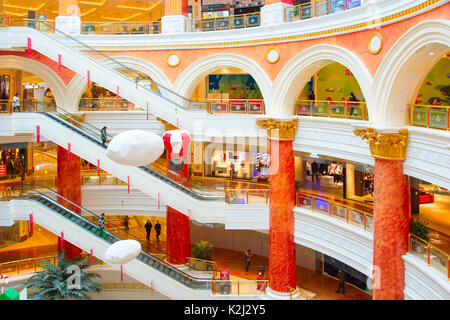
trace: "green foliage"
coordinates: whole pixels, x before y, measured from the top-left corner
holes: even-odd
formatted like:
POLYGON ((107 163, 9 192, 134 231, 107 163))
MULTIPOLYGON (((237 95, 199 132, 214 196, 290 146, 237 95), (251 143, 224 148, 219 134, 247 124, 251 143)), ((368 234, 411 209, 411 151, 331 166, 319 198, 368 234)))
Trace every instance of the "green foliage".
POLYGON ((429 240, 429 234, 430 232, 428 226, 427 228, 428 223, 427 222, 423 222, 418 219, 411 218, 411 233, 420 238, 428 242, 429 240))
POLYGON ((41 260, 44 264, 42 267, 43 270, 38 272, 25 282, 25 287, 38 291, 29 295, 29 298, 33 300, 66 300, 70 299, 87 300, 92 300, 88 293, 92 292, 101 293, 101 287, 99 283, 92 281, 93 278, 102 277, 98 274, 84 271, 89 267, 89 261, 81 258, 77 258, 69 261, 66 258, 64 249, 62 252, 58 252, 58 256, 56 266, 52 265, 49 261, 41 260), (74 270, 80 270, 77 276, 78 284, 75 280, 75 274, 74 270))
POLYGON ((210 242, 206 241, 200 241, 196 243, 192 249, 192 253, 195 258, 200 259, 206 260, 207 258, 207 250, 213 248, 213 246, 210 242))

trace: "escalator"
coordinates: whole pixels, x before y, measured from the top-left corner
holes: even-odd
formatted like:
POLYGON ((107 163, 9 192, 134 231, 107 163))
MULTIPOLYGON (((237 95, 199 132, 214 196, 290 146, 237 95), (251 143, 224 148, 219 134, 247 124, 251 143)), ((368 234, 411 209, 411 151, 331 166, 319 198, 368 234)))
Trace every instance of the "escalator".
MULTIPOLYGON (((16 189, 20 194, 12 196, 10 203, 27 201, 31 203, 27 206, 33 208, 34 214, 33 221, 59 236, 63 230, 66 236, 72 236, 70 242, 84 250, 89 252, 89 248, 83 247, 83 241, 89 243, 90 248, 93 248, 94 255, 101 260, 105 260, 104 253, 106 248, 118 241, 125 239, 132 239, 141 243, 142 251, 133 262, 128 262, 140 269, 138 273, 140 278, 136 280, 148 284, 155 279, 150 279, 152 275, 149 270, 157 271, 160 276, 176 281, 178 290, 190 289, 203 291, 200 295, 210 294, 212 283, 213 271, 197 270, 178 261, 176 267, 164 261, 160 256, 167 256, 164 252, 129 233, 119 227, 108 222, 104 223, 106 230, 101 231, 96 223, 99 217, 95 214, 63 197, 52 190, 43 187, 39 189, 16 189), (194 276, 202 273, 203 277, 194 276), (59 202, 67 203, 66 207, 59 202)), ((133 269, 131 265, 129 275, 133 276, 133 269)), ((127 274, 127 267, 123 271, 127 274)), ((15 219, 20 220, 16 215, 15 219)), ((169 257, 175 261, 176 259, 169 257)))
POLYGON ((103 53, 85 44, 76 38, 64 33, 41 21, 36 21, 36 28, 21 27, 24 23, 23 19, 10 22, 11 27, 7 28, 3 37, 7 39, 5 42, 11 49, 27 47, 28 39, 31 39, 31 48, 54 61, 61 61, 62 65, 85 77, 123 98, 140 107, 149 106, 149 111, 156 116, 180 128, 193 132, 201 126, 202 130, 223 130, 258 129, 255 120, 255 115, 249 115, 243 114, 238 117, 231 115, 221 115, 211 116, 206 111, 208 102, 189 100, 170 89, 103 53), (55 33, 45 33, 43 29, 51 30, 55 33), (38 27, 42 25, 46 28, 38 27))
MULTIPOLYGON (((170 171, 168 167, 160 161, 156 161, 146 166, 140 166, 139 168, 143 174, 151 175, 165 183, 198 200, 224 200, 224 196, 223 191, 217 190, 210 190, 210 187, 207 187, 197 182, 191 181, 182 176, 170 171)), ((57 108, 57 111, 40 113, 67 128, 73 131, 91 143, 101 148, 106 152, 107 147, 103 146, 99 129, 73 115, 61 108, 57 108)), ((112 140, 112 137, 108 135, 108 140, 112 140)))

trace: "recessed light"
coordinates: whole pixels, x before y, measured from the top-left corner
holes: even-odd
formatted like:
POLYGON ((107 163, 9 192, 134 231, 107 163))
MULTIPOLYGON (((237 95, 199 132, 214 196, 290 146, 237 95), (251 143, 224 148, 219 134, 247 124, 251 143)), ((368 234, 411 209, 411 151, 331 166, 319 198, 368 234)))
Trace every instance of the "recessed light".
POLYGON ((434 55, 435 53, 434 52, 430 52, 430 55, 434 55))

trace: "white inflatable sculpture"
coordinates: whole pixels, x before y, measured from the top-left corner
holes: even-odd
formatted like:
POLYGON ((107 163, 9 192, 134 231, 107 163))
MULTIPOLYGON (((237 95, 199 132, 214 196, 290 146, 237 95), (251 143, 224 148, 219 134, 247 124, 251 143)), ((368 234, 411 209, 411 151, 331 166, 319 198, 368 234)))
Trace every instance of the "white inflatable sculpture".
POLYGON ((141 130, 129 130, 120 133, 113 138, 108 145, 106 155, 112 160, 118 163, 131 166, 144 166, 158 159, 164 151, 164 144, 162 138, 156 134, 152 132, 141 130))
POLYGON ((105 255, 105 260, 110 263, 114 264, 118 264, 122 265, 136 258, 140 254, 141 250, 141 246, 139 242, 135 240, 131 240, 127 239, 129 240, 124 240, 118 241, 113 244, 106 250, 105 255))

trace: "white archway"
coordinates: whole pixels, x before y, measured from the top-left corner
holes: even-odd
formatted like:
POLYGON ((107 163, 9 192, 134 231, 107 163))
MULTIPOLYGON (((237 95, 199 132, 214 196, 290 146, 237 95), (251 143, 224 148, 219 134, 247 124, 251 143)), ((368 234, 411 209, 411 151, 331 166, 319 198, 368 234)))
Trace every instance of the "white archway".
MULTIPOLYGON (((120 66, 117 62, 127 67, 148 75, 151 78, 157 83, 167 88, 172 89, 172 84, 166 75, 154 65, 147 61, 138 58, 127 56, 118 56, 113 58, 114 60, 106 58, 100 61, 114 70, 120 66)), ((79 102, 83 94, 87 88, 87 78, 78 74, 71 80, 68 86, 67 105, 69 111, 74 112, 78 111, 79 102)))
POLYGON ((368 107, 369 119, 371 119, 373 110, 372 83, 372 77, 363 62, 355 54, 348 50, 334 45, 320 44, 309 48, 303 51, 290 60, 282 69, 275 80, 273 88, 273 98, 274 108, 272 111, 274 115, 285 116, 290 116, 294 114, 295 107, 295 102, 300 92, 306 84, 309 79, 318 71, 330 63, 336 62, 348 68, 354 75, 361 89, 368 107))
POLYGON ((384 58, 375 76, 373 89, 377 108, 372 120, 377 127, 383 128, 403 126, 407 124, 407 116, 408 104, 414 101, 417 91, 428 73, 442 56, 449 51, 450 43, 450 22, 447 20, 435 20, 433 21, 426 21, 412 27, 399 39, 384 58))
POLYGON ((12 69, 23 70, 36 75, 43 79, 50 89, 54 97, 56 105, 64 109, 65 103, 65 99, 66 87, 64 83, 55 72, 48 67, 41 63, 34 60, 19 56, 13 55, 2 55, 0 58, 0 68, 7 69, 12 69))
POLYGON ((271 93, 271 81, 263 69, 254 61, 246 57, 239 55, 227 53, 219 53, 202 58, 193 63, 180 74, 174 84, 174 90, 181 95, 187 98, 189 98, 200 80, 212 72, 218 69, 227 67, 240 69, 246 72, 252 76, 256 82, 264 98, 266 107, 271 105, 272 94, 271 93))

